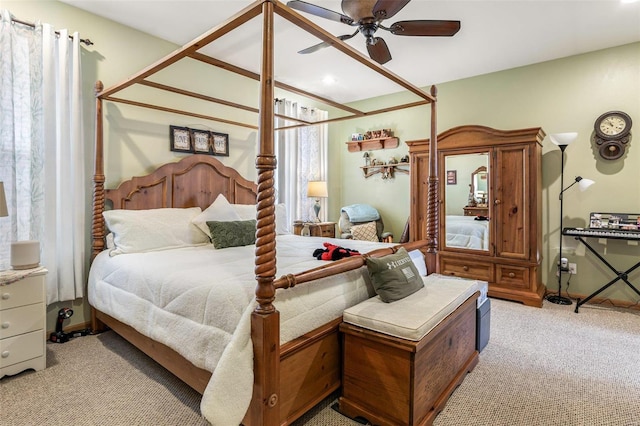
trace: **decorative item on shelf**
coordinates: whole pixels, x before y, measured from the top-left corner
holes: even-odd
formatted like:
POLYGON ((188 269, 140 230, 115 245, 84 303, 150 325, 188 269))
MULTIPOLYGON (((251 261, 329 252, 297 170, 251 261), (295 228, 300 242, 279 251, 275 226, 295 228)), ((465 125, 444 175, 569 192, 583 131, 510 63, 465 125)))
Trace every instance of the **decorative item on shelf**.
POLYGON ((320 222, 319 214, 321 206, 320 205, 320 198, 324 198, 328 197, 327 185, 326 181, 309 181, 307 189, 307 196, 310 198, 316 198, 315 203, 313 207, 314 209, 315 215, 314 222, 320 222))
POLYGON ((363 153, 364 162, 364 166, 366 167, 370 166, 371 162, 371 160, 369 152, 365 151, 364 155, 363 153))
POLYGON ((393 178, 396 172, 407 174, 409 174, 409 170, 403 167, 408 167, 409 165, 408 161, 398 161, 395 157, 391 157, 387 163, 381 160, 374 158, 371 154, 367 157, 369 160, 369 164, 361 167, 363 169, 364 177, 367 178, 373 175, 380 173, 382 179, 386 179, 393 178))
POLYGON ((355 133, 351 135, 351 140, 347 143, 349 152, 354 152, 370 150, 389 149, 398 147, 399 141, 397 137, 393 137, 391 129, 382 129, 376 130, 368 131, 363 134, 355 133))
POLYGON ((571 305, 572 301, 567 297, 562 296, 561 291, 562 277, 562 273, 568 271, 567 267, 563 266, 562 262, 563 256, 562 247, 563 211, 563 193, 577 183, 580 183, 579 188, 583 191, 587 189, 594 182, 588 179, 584 179, 579 176, 575 178, 574 182, 565 188, 563 183, 564 171, 564 160, 566 147, 576 139, 578 134, 575 132, 569 132, 565 133, 553 134, 549 136, 551 142, 558 146, 561 151, 561 175, 560 186, 561 190, 559 194, 560 208, 560 223, 559 232, 560 236, 558 270, 558 294, 550 294, 545 298, 552 303, 562 305, 571 305))

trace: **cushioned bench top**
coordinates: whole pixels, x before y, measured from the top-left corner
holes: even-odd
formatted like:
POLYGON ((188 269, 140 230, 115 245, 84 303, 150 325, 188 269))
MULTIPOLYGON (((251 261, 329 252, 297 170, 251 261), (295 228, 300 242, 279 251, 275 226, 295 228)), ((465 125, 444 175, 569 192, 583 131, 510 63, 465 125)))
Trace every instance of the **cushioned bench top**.
POLYGON ((408 340, 418 341, 476 292, 486 295, 487 287, 487 282, 483 281, 445 277, 436 273, 423 278, 425 285, 422 289, 400 300, 390 303, 385 303, 377 296, 364 301, 345 310, 343 316, 344 322, 375 331, 408 340))

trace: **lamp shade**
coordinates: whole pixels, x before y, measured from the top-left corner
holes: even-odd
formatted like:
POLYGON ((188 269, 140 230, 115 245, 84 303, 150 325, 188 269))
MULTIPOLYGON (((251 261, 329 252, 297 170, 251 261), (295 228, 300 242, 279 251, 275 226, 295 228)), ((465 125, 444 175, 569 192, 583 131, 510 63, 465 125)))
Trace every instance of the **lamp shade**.
POLYGON ((327 185, 326 181, 309 181, 308 184, 307 197, 322 198, 328 197, 327 185))
POLYGON ((577 132, 567 132, 563 133, 558 133, 549 135, 551 142, 559 146, 566 146, 573 142, 577 138, 578 134, 577 132))
POLYGON ((0 181, 0 217, 6 217, 8 216, 8 212, 4 188, 4 183, 0 181))
POLYGON ((583 178, 581 178, 578 182, 578 186, 579 190, 583 192, 588 188, 595 183, 594 181, 589 179, 583 178))

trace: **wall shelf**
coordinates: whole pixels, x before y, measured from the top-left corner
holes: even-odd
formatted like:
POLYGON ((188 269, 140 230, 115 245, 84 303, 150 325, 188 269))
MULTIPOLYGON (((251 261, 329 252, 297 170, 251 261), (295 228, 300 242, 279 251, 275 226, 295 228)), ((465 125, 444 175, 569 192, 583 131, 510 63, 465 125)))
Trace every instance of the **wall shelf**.
POLYGON ((363 171, 365 179, 376 174, 381 173, 383 179, 393 178, 396 172, 406 174, 410 174, 409 170, 402 167, 409 167, 410 163, 404 162, 399 163, 378 165, 362 166, 360 167, 363 171))
POLYGON ((346 142, 349 152, 354 152, 375 150, 384 149, 396 148, 399 144, 399 139, 396 137, 386 137, 384 138, 369 139, 354 141, 350 141, 346 142))

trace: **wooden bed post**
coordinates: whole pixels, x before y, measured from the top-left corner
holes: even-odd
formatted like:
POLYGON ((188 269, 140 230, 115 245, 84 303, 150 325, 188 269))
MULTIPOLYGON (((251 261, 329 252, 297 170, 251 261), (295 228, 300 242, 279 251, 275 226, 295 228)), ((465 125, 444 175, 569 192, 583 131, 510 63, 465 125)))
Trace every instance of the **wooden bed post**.
MULTIPOLYGON (((94 173, 93 182, 94 182, 93 205, 92 230, 92 247, 91 262, 104 248, 104 220, 102 216, 104 209, 105 196, 104 187, 105 178, 104 174, 103 145, 103 126, 102 99, 97 95, 102 92, 104 87, 102 82, 98 80, 95 84, 94 88, 96 96, 95 156, 94 173)), ((91 326, 92 330, 96 331, 102 328, 96 316, 95 310, 91 308, 91 326)))
POLYGON ((104 202, 105 198, 104 189, 105 175, 104 177, 103 142, 103 127, 102 100, 98 95, 103 89, 103 82, 97 81, 94 88, 96 96, 96 106, 95 151, 94 178, 93 176, 94 188, 93 215, 92 232, 92 252, 91 259, 95 258, 104 248, 104 224, 102 214, 104 210, 104 202))
POLYGON ((430 92, 434 99, 431 104, 431 118, 429 156, 428 192, 427 213, 426 217, 427 223, 427 228, 426 233, 427 239, 426 262, 428 271, 439 272, 437 264, 438 221, 439 200, 438 199, 438 166, 437 143, 437 87, 432 85, 430 92))
POLYGON ((250 425, 276 426, 280 424, 279 394, 280 368, 280 357, 279 314, 272 303, 275 298, 276 252, 274 176, 277 161, 274 152, 274 82, 273 67, 274 45, 273 33, 274 15, 274 4, 266 0, 263 4, 263 56, 262 61, 259 127, 259 152, 255 162, 258 171, 257 220, 255 269, 257 284, 255 295, 258 305, 252 315, 251 321, 254 356, 254 381, 252 401, 243 423, 250 425))

